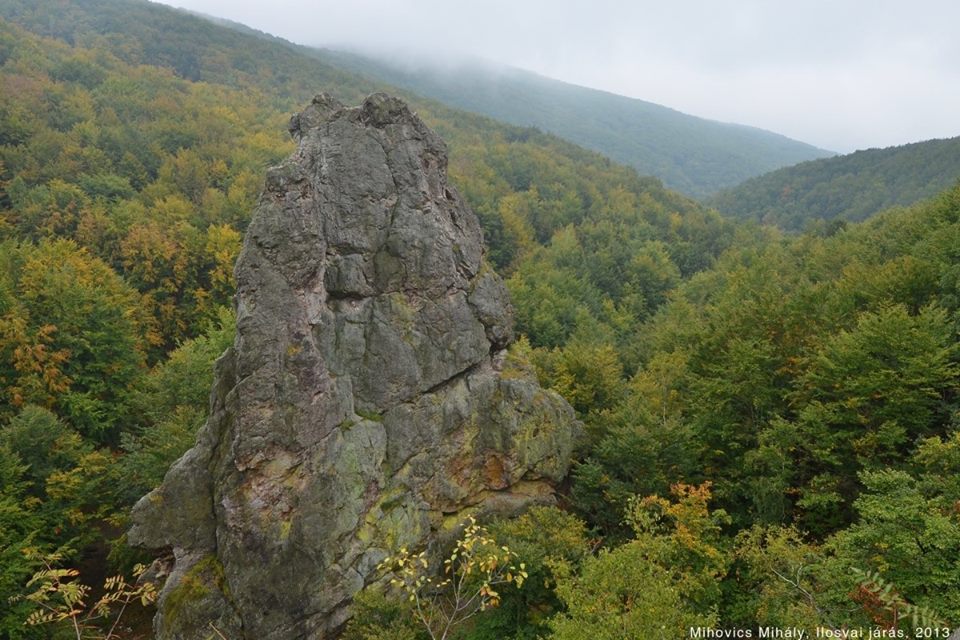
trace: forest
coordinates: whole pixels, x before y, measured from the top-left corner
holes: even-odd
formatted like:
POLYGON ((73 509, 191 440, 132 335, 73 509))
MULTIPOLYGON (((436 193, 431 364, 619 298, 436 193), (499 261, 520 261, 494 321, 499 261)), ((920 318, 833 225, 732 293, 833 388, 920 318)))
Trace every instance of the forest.
MULTIPOLYGON (((625 167, 536 129, 505 125, 398 91, 450 145, 450 178, 480 218, 493 267, 507 280, 521 335, 510 356, 535 368, 542 383, 567 398, 585 425, 585 437, 558 508, 537 508, 516 519, 485 523, 490 536, 524 562, 524 584, 500 587, 495 603, 453 632, 463 640, 687 638, 689 628, 872 628, 939 631, 960 623, 960 184, 909 207, 898 207, 849 224, 814 225, 794 234, 743 219, 770 217, 719 213, 625 167)), ((152 559, 124 544, 129 509, 192 444, 208 410, 213 361, 233 342, 233 266, 267 169, 292 151, 286 119, 321 88, 353 103, 382 84, 327 67, 290 45, 146 3, 92 0, 52 13, 52 0, 29 3, 0 0, 0 639, 75 637, 68 622, 24 625, 40 605, 27 584, 46 568, 76 568, 91 583, 152 559)), ((345 639, 431 639, 431 632, 411 613, 409 601, 373 591, 359 597, 345 639)), ((801 230, 814 215, 778 208, 783 226, 801 230)), ((857 197, 895 204, 869 186, 856 187, 857 197)), ((83 637, 108 637, 102 627, 83 637)))
POLYGON ((458 108, 478 113, 515 125, 533 125, 634 168, 642 175, 656 175, 671 189, 695 198, 706 198, 751 178, 795 163, 834 155, 829 152, 765 130, 707 120, 682 113, 660 105, 565 83, 521 70, 468 60, 442 66, 428 60, 401 61, 330 50, 318 50, 317 57, 347 71, 355 71, 458 108))
POLYGON ((725 190, 708 199, 708 204, 724 214, 734 218, 758 221, 794 231, 805 230, 815 225, 826 226, 862 221, 883 210, 898 206, 908 206, 935 195, 953 185, 960 174, 960 138, 932 140, 882 149, 862 150, 846 155, 806 162, 774 171, 748 180, 733 188, 725 190))

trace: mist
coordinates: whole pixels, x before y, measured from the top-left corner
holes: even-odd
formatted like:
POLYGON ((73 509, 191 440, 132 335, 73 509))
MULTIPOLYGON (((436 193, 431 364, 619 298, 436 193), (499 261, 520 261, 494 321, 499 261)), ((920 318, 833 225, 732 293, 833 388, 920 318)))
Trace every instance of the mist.
POLYGON ((921 0, 917 2, 818 0, 792 3, 762 1, 653 3, 598 0, 587 2, 530 0, 522 3, 494 0, 482 3, 435 0, 355 0, 349 3, 320 0, 275 0, 268 3, 228 0, 171 0, 168 4, 239 22, 300 44, 364 52, 410 65, 435 64, 451 66, 473 58, 526 69, 546 76, 660 104, 700 117, 761 127, 824 148, 843 152, 960 135, 960 41, 952 31, 960 21, 960 3, 941 0, 921 0))

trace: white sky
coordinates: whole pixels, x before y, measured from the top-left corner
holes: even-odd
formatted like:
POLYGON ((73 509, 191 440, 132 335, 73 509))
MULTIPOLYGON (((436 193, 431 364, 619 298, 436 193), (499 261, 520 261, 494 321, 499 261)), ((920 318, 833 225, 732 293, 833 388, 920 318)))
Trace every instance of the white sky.
POLYGON ((417 52, 442 60, 456 54, 482 57, 570 82, 655 102, 698 116, 766 128, 821 147, 842 152, 960 135, 960 1, 956 0, 504 0, 164 0, 169 4, 231 19, 304 45, 417 52))

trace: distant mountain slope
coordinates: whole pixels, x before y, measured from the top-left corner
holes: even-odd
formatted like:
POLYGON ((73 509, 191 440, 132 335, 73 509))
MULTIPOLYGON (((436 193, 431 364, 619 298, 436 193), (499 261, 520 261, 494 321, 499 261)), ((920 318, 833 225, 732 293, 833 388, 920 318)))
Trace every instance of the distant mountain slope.
POLYGON ((519 126, 535 126, 634 167, 642 174, 660 177, 667 186, 696 197, 706 196, 771 170, 808 160, 830 156, 830 152, 757 128, 717 122, 688 115, 660 105, 562 82, 518 69, 466 62, 444 69, 425 66, 404 68, 353 54, 323 50, 317 56, 328 63, 359 72, 455 107, 479 113, 519 126))
POLYGON ((191 81, 204 81, 241 88, 252 87, 268 90, 276 105, 289 110, 301 108, 303 101, 321 89, 333 92, 344 102, 354 103, 384 85, 323 63, 299 51, 296 45, 251 29, 228 28, 192 13, 144 0, 0 0, 0 17, 39 35, 56 38, 74 46, 106 48, 128 64, 144 64, 171 68, 178 77, 191 81))
POLYGON ((892 206, 912 204, 946 189, 960 179, 960 137, 950 139, 934 140, 894 147, 861 151, 846 155, 803 163, 754 178, 711 199, 710 204, 729 216, 774 224, 787 229, 801 229, 814 219, 859 221, 892 206))
MULTIPOLYGON (((78 0, 67 2, 0 0, 0 15, 41 35, 57 37, 71 44, 90 44, 102 37, 112 46, 126 47, 128 61, 168 66, 185 79, 273 89, 276 105, 287 110, 300 107, 304 97, 322 86, 349 104, 376 90, 389 90, 422 105, 422 97, 522 127, 535 126, 663 180, 666 185, 691 196, 704 197, 770 170, 830 154, 822 150, 761 129, 700 119, 658 105, 572 85, 514 69, 494 72, 478 67, 450 72, 406 72, 351 54, 302 47, 229 21, 176 11, 144 1, 78 0), (155 15, 157 11, 166 11, 159 24, 155 15)), ((461 121, 469 116, 461 111, 457 116, 461 121)))

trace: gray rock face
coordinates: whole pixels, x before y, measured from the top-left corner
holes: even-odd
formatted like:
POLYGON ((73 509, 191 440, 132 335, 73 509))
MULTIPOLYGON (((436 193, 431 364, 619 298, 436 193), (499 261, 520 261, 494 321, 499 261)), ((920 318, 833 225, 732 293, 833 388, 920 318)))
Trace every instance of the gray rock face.
POLYGON ((194 446, 169 471, 162 485, 137 503, 128 540, 135 545, 172 550, 175 562, 161 596, 155 626, 157 638, 193 640, 210 635, 210 624, 231 639, 279 640, 332 637, 349 615, 351 596, 373 579, 376 563, 401 546, 428 547, 472 512, 509 512, 552 497, 552 485, 566 475, 577 425, 570 407, 521 369, 504 369, 505 349, 512 339, 512 317, 503 283, 485 264, 478 220, 447 182, 445 144, 399 100, 376 93, 357 108, 346 108, 323 95, 291 120, 290 130, 300 147, 283 165, 271 169, 237 264, 237 338, 234 346, 218 361, 209 417, 194 446))

